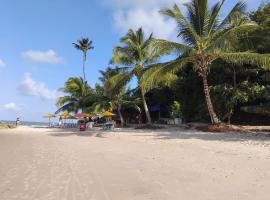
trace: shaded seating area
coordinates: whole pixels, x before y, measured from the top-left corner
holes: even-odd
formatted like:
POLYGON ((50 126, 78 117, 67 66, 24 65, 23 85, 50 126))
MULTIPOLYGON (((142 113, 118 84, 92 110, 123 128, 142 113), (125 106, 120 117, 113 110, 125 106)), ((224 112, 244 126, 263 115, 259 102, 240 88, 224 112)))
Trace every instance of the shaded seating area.
POLYGON ((48 127, 51 128, 55 128, 74 129, 78 129, 81 131, 86 131, 87 129, 91 129, 94 127, 101 127, 102 130, 113 130, 115 127, 116 122, 111 118, 116 115, 108 111, 104 111, 106 112, 98 113, 78 113, 74 115, 72 115, 68 113, 63 113, 57 116, 53 114, 47 114, 42 117, 47 118, 49 119, 49 123, 48 127), (57 118, 55 117, 59 117, 59 122, 57 123, 51 123, 51 118, 57 118), (99 120, 102 119, 104 120, 99 120))

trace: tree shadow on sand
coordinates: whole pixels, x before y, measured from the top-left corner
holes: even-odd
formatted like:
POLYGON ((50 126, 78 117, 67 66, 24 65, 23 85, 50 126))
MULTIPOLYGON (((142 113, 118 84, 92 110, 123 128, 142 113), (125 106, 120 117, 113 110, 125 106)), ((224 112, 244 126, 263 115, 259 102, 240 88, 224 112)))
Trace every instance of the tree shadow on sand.
POLYGON ((88 137, 93 137, 106 138, 105 136, 106 134, 114 132, 115 131, 110 131, 94 130, 80 131, 77 129, 51 129, 48 134, 48 135, 56 137, 67 137, 71 136, 88 137))
POLYGON ((188 139, 196 139, 208 141, 221 141, 230 142, 259 141, 265 141, 270 142, 270 133, 254 133, 250 132, 242 133, 218 133, 204 132, 198 131, 185 130, 181 131, 177 131, 177 132, 173 131, 169 131, 165 133, 159 133, 153 138, 160 140, 181 139, 187 140, 188 139))
POLYGON ((219 133, 203 132, 195 130, 189 130, 182 128, 172 129, 150 130, 137 130, 133 129, 113 130, 109 130, 109 131, 97 129, 95 130, 89 130, 82 132, 77 129, 51 129, 48 134, 48 135, 56 137, 67 137, 71 136, 88 137, 92 137, 107 138, 106 135, 109 134, 115 134, 120 133, 130 134, 131 137, 135 136, 136 137, 150 137, 157 140, 182 140, 195 139, 209 141, 213 141, 236 142, 244 142, 246 141, 269 142, 270 145, 270 133, 263 132, 257 133, 253 132, 239 133, 219 133))

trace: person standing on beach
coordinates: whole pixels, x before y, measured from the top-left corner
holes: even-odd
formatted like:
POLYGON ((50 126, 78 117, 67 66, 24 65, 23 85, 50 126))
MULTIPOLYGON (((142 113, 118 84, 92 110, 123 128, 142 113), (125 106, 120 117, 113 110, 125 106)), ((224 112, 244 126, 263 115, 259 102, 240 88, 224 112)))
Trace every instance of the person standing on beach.
POLYGON ((21 118, 17 117, 16 121, 16 125, 17 127, 20 123, 20 119, 21 118))
POLYGON ((61 127, 63 126, 63 120, 60 116, 58 125, 61 127))

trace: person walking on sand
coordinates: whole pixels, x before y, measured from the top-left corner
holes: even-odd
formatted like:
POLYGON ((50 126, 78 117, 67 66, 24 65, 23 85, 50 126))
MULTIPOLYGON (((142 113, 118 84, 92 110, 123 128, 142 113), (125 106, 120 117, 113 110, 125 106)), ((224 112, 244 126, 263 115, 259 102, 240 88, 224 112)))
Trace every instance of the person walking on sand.
POLYGON ((18 116, 16 119, 16 126, 19 126, 20 122, 20 118, 18 116))

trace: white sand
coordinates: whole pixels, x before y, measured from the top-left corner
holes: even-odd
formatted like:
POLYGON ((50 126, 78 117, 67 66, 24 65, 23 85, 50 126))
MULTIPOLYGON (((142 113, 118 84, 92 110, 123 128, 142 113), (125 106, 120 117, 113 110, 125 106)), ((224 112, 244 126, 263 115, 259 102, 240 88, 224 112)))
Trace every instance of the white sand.
POLYGON ((270 137, 253 137, 231 134, 213 134, 182 130, 174 131, 156 131, 156 133, 131 130, 96 135, 97 132, 78 134, 61 130, 39 129, 21 127, 14 130, 0 130, 0 200, 144 200, 198 200, 269 200, 270 180, 270 137))

